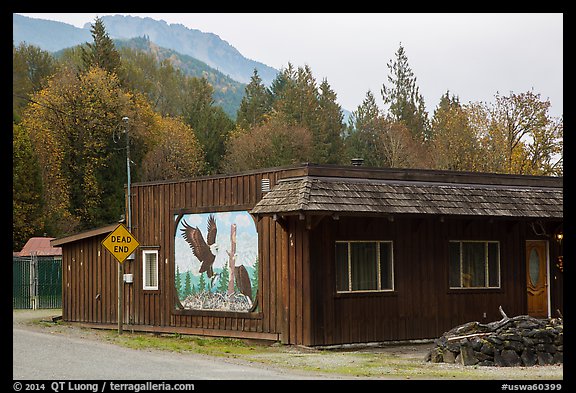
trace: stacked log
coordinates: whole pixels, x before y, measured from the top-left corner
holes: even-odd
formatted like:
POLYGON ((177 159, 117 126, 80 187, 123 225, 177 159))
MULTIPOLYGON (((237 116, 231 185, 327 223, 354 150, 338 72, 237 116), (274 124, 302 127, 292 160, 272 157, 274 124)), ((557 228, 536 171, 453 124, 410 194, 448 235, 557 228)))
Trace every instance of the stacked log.
POLYGON ((508 318, 500 307, 503 317, 500 321, 484 324, 477 322, 471 322, 457 327, 443 334, 440 338, 435 340, 435 345, 428 353, 426 357, 427 361, 438 363, 455 363, 464 365, 493 366, 509 367, 514 366, 529 366, 558 364, 563 363, 563 323, 562 318, 555 318, 539 319, 526 315, 522 315, 508 318))

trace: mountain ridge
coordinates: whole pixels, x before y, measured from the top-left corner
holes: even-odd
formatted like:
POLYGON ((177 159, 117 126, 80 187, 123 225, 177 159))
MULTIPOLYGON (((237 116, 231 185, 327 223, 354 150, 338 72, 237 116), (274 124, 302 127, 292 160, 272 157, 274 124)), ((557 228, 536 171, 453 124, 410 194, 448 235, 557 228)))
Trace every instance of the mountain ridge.
MULTIPOLYGON (((265 85, 270 85, 279 71, 260 62, 245 57, 235 48, 216 34, 189 28, 181 24, 169 24, 165 21, 145 17, 114 15, 101 16, 108 35, 113 39, 127 39, 147 36, 157 45, 197 59, 201 61, 241 83, 249 83, 255 67, 265 85)), ((87 22, 82 29, 66 23, 13 14, 13 39, 15 45, 24 42, 38 46, 42 49, 52 52, 91 41, 90 29, 93 22, 87 22)))
MULTIPOLYGON (((125 40, 146 36, 158 46, 192 58, 204 63, 216 71, 212 75, 222 74, 242 85, 249 83, 256 67, 263 84, 269 87, 279 71, 260 62, 246 58, 235 48, 216 34, 189 28, 181 24, 169 24, 163 20, 158 20, 148 17, 114 15, 101 17, 103 22, 110 37, 115 40, 125 40)), ((71 47, 93 41, 90 30, 93 22, 86 22, 82 28, 65 23, 13 14, 13 45, 19 45, 22 41, 53 53, 71 47)), ((226 112, 234 118, 236 109, 229 106, 224 108, 226 112)), ((350 114, 349 110, 342 108, 345 124, 350 114)), ((239 106, 241 98, 234 97, 230 101, 239 106)), ((218 104, 225 101, 223 97, 215 96, 215 100, 218 104)))

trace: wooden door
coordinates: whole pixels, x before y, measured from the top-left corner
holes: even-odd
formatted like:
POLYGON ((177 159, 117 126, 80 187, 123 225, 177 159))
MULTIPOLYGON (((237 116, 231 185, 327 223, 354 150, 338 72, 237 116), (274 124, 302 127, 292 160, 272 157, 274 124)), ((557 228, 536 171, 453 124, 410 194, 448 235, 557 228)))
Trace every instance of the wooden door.
POLYGON ((535 317, 543 318, 548 317, 548 284, 547 261, 547 241, 526 241, 526 261, 527 283, 527 295, 528 315, 535 317))

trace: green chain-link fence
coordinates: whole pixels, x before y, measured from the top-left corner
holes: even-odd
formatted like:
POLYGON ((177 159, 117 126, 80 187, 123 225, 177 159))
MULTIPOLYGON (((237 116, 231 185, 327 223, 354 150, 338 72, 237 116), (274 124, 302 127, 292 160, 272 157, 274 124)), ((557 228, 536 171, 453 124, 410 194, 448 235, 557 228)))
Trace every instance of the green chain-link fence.
POLYGON ((42 257, 33 256, 29 257, 13 257, 13 309, 61 308, 62 304, 62 262, 61 257, 42 257))

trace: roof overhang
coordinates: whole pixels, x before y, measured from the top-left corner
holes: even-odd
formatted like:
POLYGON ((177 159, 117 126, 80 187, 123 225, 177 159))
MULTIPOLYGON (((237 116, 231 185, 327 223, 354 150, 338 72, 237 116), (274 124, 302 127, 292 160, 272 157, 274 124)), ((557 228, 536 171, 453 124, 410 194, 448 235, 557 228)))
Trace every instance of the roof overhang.
POLYGON ((322 177, 304 176, 297 178, 283 179, 255 205, 251 212, 255 215, 305 215, 326 214, 355 215, 393 215, 414 214, 421 215, 497 217, 548 219, 558 219, 563 217, 563 187, 538 186, 531 181, 529 185, 517 184, 474 184, 428 181, 408 181, 398 180, 322 177))
POLYGON ((55 239, 51 240, 50 243, 53 246, 60 246, 64 244, 92 237, 110 233, 119 225, 116 223, 89 230, 75 234, 55 239))

